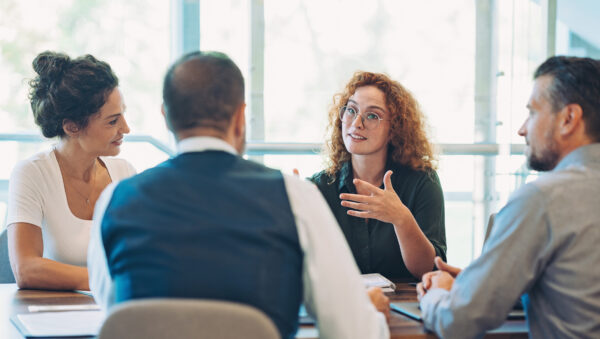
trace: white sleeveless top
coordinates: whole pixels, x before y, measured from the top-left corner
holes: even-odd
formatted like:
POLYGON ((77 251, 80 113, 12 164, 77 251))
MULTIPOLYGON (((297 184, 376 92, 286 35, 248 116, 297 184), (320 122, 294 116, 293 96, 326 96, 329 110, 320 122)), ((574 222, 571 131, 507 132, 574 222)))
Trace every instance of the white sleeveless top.
MULTIPOLYGON (((37 154, 18 163, 13 170, 9 183, 9 190, 7 218, 7 225, 20 222, 32 224, 41 227, 43 240, 43 257, 63 263, 85 267, 87 262, 87 251, 92 221, 81 219, 73 215, 68 205, 63 180, 55 154, 52 149, 37 154)), ((115 182, 136 174, 135 170, 130 163, 122 159, 107 157, 100 157, 107 169, 112 181, 115 182)))

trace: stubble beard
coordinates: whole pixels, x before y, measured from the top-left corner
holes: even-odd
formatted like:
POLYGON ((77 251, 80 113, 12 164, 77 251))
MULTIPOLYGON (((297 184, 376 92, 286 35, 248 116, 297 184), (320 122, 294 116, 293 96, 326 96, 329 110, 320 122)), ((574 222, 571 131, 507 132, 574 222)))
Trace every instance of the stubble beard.
POLYGON ((533 170, 540 171, 549 171, 553 169, 558 163, 559 155, 558 146, 556 142, 553 138, 553 131, 549 131, 544 137, 544 141, 545 147, 538 152, 535 152, 532 144, 529 145, 529 154, 527 155, 528 167, 533 170))

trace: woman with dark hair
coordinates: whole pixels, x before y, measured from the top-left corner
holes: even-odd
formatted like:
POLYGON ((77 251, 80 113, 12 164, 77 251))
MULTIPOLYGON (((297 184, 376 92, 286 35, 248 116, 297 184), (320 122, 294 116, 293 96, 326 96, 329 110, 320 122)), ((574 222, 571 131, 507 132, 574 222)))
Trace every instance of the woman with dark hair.
POLYGON ((432 147, 425 134, 425 119, 412 95, 399 83, 382 74, 357 71, 341 93, 335 95, 333 105, 329 113, 329 126, 331 137, 326 144, 329 163, 327 169, 310 178, 319 187, 339 223, 362 273, 379 273, 390 278, 419 278, 433 269, 435 255, 444 258, 446 250, 443 195, 440 183, 434 168, 432 147))
POLYGON ((124 134, 129 133, 129 128, 124 118, 125 105, 118 85, 118 80, 108 64, 89 55, 73 59, 62 53, 43 52, 33 60, 33 68, 37 75, 30 82, 30 102, 36 123, 46 138, 60 137, 52 149, 41 152, 17 164, 10 178, 7 222, 10 262, 19 288, 56 289, 61 290, 76 289, 88 290, 87 250, 95 203, 102 191, 110 182, 119 180, 135 174, 133 167, 124 160, 111 158, 119 153, 124 134))

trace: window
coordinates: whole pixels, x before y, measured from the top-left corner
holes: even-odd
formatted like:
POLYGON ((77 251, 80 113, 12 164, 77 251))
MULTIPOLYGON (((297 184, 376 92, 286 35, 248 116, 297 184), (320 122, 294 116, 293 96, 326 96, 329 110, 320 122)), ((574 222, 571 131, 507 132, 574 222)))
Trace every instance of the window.
MULTIPOLYGON (((290 1, 264 0, 79 1, 75 0, 45 1, 10 0, 0 3, 0 105, 0 145, 4 161, 0 165, 0 230, 5 210, 7 179, 15 162, 28 156, 51 143, 27 143, 12 134, 16 131, 37 133, 28 104, 26 79, 32 76, 30 63, 36 54, 46 49, 64 51, 73 57, 89 52, 110 63, 119 77, 128 108, 127 116, 135 141, 151 140, 164 150, 173 146, 160 113, 162 78, 171 60, 198 45, 203 50, 218 50, 227 53, 239 66, 246 80, 249 136, 248 156, 289 173, 296 167, 304 177, 323 169, 324 164, 318 148, 325 138, 326 115, 334 94, 338 93, 356 70, 366 70, 387 73, 407 87, 416 97, 427 117, 432 141, 441 145, 439 171, 446 202, 446 225, 449 262, 463 267, 479 254, 489 213, 498 211, 517 187, 536 177, 524 167, 523 138, 516 134, 527 113, 525 107, 531 88, 533 71, 549 54, 561 54, 600 57, 599 25, 594 14, 600 12, 600 4, 591 0, 516 0, 490 1, 462 0, 452 1, 376 0, 368 2, 353 0, 290 1)), ((142 170, 166 158, 166 153, 148 143, 129 143, 124 144, 122 156, 142 170)))
MULTIPOLYGON (((57 1, 11 0, 0 2, 0 88, 0 153, 2 157, 0 164, 0 231, 4 226, 7 196, 8 179, 15 163, 49 147, 55 141, 37 142, 43 138, 35 138, 40 131, 34 123, 27 97, 28 89, 27 80, 35 76, 31 64, 37 54, 45 50, 62 51, 74 57, 89 53, 109 63, 119 78, 127 107, 126 117, 133 134, 151 135, 163 142, 168 142, 169 138, 160 111, 162 78, 170 61, 170 1, 133 1, 127 2, 116 0, 90 1, 66 0, 57 1)), ((121 156, 131 161, 138 170, 152 166, 166 158, 166 154, 152 147, 138 143, 125 143, 121 156)))

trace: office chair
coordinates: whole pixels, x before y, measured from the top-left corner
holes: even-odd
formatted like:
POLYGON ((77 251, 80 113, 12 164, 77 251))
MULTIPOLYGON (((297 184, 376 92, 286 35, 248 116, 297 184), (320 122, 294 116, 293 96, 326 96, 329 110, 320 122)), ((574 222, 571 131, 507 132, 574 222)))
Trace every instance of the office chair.
POLYGON ((14 276, 10 264, 8 253, 8 245, 7 232, 5 228, 4 230, 0 231, 0 283, 15 283, 14 276))
POLYGON ((259 339, 280 339, 279 333, 272 321, 263 313, 256 308, 246 305, 230 302, 210 300, 157 298, 155 299, 144 299, 128 301, 115 306, 111 311, 101 328, 97 339, 110 339, 119 338, 142 339, 187 338, 198 338, 231 339, 236 338, 259 339))

